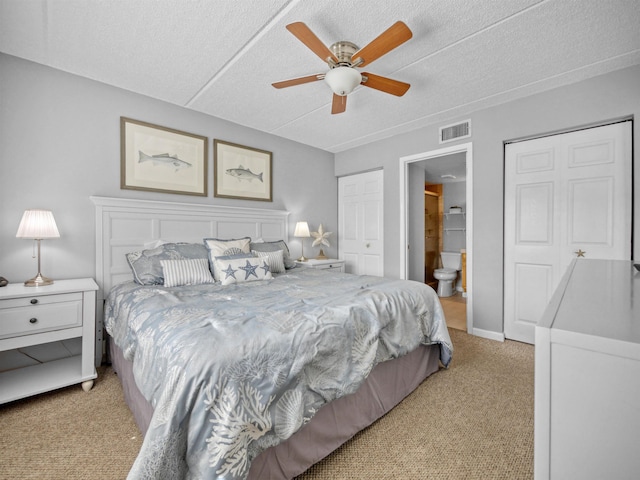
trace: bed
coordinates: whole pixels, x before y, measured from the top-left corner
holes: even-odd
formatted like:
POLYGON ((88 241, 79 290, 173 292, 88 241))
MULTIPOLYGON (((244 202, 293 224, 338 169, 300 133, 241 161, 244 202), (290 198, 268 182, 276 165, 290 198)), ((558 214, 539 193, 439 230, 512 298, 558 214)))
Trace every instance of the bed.
MULTIPOLYGON (((452 348, 438 298, 430 287, 414 282, 351 275, 304 268, 291 268, 265 274, 259 281, 236 281, 171 286, 135 283, 125 254, 141 250, 153 241, 201 243, 207 238, 224 239, 252 238, 252 244, 278 242, 288 238, 288 213, 281 211, 91 197, 96 206, 97 274, 107 328, 111 361, 123 385, 124 396, 145 439, 129 478, 294 478, 392 408, 431 374, 451 361, 452 348)), ((261 260, 218 256, 235 267, 259 268, 261 260)), ((219 262, 220 273, 227 264, 219 262)))

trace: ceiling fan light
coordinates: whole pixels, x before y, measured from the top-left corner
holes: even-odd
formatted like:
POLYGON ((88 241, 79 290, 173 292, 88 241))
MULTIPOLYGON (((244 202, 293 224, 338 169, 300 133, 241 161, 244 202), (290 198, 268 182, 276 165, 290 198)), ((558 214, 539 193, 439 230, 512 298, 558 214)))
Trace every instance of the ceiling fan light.
POLYGON ((347 95, 353 91, 357 85, 361 84, 362 78, 360 72, 351 67, 339 66, 332 69, 325 74, 325 80, 335 94, 341 96, 347 95))

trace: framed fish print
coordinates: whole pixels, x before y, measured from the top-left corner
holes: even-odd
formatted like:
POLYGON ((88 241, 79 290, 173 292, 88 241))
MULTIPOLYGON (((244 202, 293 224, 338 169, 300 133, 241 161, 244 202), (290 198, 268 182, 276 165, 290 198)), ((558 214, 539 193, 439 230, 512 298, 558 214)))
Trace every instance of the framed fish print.
POLYGON ((272 153, 267 151, 214 139, 214 196, 218 197, 265 201, 272 201, 272 153))
POLYGON ((208 141, 206 137, 127 118, 121 117, 120 121, 121 135, 121 188, 189 195, 208 196, 207 178, 208 141))

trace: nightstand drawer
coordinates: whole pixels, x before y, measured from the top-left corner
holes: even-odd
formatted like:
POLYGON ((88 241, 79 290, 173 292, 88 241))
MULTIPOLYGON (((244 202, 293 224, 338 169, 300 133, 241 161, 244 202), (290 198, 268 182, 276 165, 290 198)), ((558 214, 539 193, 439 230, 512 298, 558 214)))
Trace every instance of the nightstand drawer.
POLYGON ((336 272, 345 272, 344 267, 345 261, 337 259, 309 259, 306 261, 296 261, 296 264, 301 267, 319 269, 323 269, 332 270, 336 272))
POLYGON ((343 267, 343 262, 336 262, 338 263, 333 263, 315 266, 314 268, 319 269, 334 269, 341 270, 343 267))
POLYGON ((0 339, 45 332, 50 331, 82 326, 82 293, 77 293, 56 295, 37 296, 13 299, 7 299, 0 302, 0 339))

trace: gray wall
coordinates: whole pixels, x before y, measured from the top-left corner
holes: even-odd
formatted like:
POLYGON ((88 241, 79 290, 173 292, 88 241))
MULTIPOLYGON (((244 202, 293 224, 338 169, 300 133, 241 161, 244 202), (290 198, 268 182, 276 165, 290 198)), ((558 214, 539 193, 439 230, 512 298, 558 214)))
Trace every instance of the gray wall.
MULTIPOLYGON (((408 240, 410 247, 407 253, 408 261, 407 279, 421 282, 425 282, 425 227, 424 210, 425 170, 419 161, 408 165, 408 218, 412 219, 409 227, 408 240)), ((389 227, 385 225, 385 232, 389 227)), ((385 196, 385 206, 387 201, 385 196)))
MULTIPOLYGON (((503 332, 503 141, 563 130, 627 116, 640 114, 640 65, 629 68, 479 111, 451 121, 471 119, 473 137, 461 142, 473 142, 473 199, 467 199, 467 203, 473 201, 473 310, 474 328, 494 332, 503 332)), ((400 276, 399 213, 399 158, 442 148, 437 142, 439 124, 427 127, 337 154, 335 160, 336 175, 342 176, 380 167, 384 168, 385 202, 385 275, 395 277, 400 276)), ((634 258, 640 257, 640 197, 636 192, 634 204, 634 258)), ((634 142, 634 158, 640 158, 640 141, 634 142)), ((640 185, 640 169, 636 167, 634 185, 640 185)), ((640 126, 635 121, 634 138, 639 139, 640 126)))
MULTIPOLYGON (((62 238, 42 241, 42 274, 60 279, 95 275, 95 230, 94 207, 89 199, 90 195, 289 210, 291 235, 296 221, 307 220, 313 232, 321 222, 327 231, 337 231, 337 180, 334 174, 333 154, 186 109, 6 55, 0 55, 0 274, 13 282, 21 282, 35 275, 37 268, 36 260, 32 258, 33 241, 14 238, 23 212, 27 208, 52 209, 62 238), (128 117, 208 137, 208 181, 209 197, 205 197, 125 190, 120 190, 120 137, 119 124, 121 115, 128 117), (273 152, 273 202, 249 201, 213 198, 213 138, 262 149, 273 152)), ((328 256, 337 256, 337 234, 325 252, 328 256)), ((300 240, 291 238, 289 244, 294 256, 300 255, 300 240)), ((305 254, 316 253, 309 238, 305 244, 305 254)))

